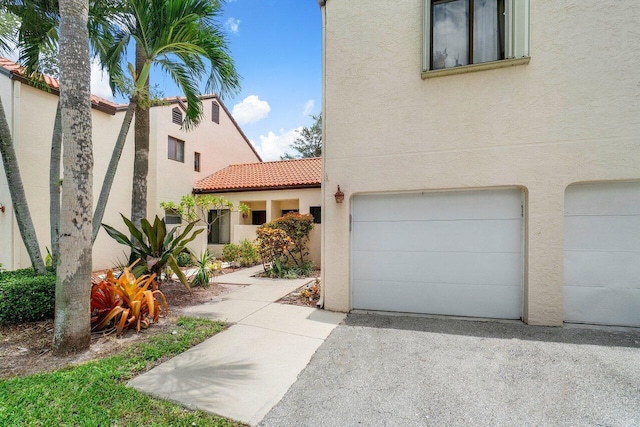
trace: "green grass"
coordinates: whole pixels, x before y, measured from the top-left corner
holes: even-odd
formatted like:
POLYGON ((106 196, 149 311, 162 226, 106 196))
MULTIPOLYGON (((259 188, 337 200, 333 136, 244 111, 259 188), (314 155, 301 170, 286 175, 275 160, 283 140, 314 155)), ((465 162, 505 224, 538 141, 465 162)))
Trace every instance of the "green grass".
POLYGON ((219 332, 224 328, 224 324, 203 319, 196 319, 181 317, 174 329, 178 334, 168 332, 152 337, 149 342, 132 347, 121 354, 78 366, 65 368, 55 372, 0 381, 0 426, 237 426, 241 424, 199 411, 190 411, 169 402, 149 397, 125 386, 127 381, 158 363, 186 350, 192 346, 219 332))

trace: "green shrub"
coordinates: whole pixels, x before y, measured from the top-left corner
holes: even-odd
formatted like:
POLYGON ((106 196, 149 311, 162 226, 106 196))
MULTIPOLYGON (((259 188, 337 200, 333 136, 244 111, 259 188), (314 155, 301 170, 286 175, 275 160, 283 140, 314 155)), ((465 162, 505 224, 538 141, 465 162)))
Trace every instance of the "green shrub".
POLYGON ((222 259, 226 262, 235 262, 239 260, 240 256, 240 247, 232 243, 223 245, 222 255, 222 259))
POLYGON ((243 267, 246 267, 256 265, 260 260, 259 254, 256 245, 248 239, 243 239, 245 240, 240 241, 239 247, 240 263, 243 267))
POLYGON ((55 274, 51 272, 39 276, 31 269, 25 269, 14 271, 0 271, 0 323, 18 323, 45 320, 53 317, 55 304, 55 274))
POLYGON ((192 265, 193 265, 193 261, 191 253, 188 251, 182 251, 184 252, 180 252, 176 257, 176 260, 179 267, 188 267, 192 265))

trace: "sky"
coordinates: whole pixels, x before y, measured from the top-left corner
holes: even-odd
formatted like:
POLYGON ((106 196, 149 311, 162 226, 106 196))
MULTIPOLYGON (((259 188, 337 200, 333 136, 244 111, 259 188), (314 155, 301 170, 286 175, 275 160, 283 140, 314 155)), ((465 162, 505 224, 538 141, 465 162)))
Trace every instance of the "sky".
MULTIPOLYGON (((238 95, 222 100, 264 160, 278 160, 287 150, 302 126, 309 126, 314 122, 308 115, 321 113, 321 49, 321 12, 316 0, 227 0, 220 21, 227 35, 228 44, 237 69, 242 78, 241 83, 242 89, 238 95)), ((152 85, 157 84, 163 96, 168 97, 182 95, 170 78, 155 69, 151 76, 152 85)), ((106 80, 101 75, 98 64, 92 66, 92 93, 113 100, 106 80)))

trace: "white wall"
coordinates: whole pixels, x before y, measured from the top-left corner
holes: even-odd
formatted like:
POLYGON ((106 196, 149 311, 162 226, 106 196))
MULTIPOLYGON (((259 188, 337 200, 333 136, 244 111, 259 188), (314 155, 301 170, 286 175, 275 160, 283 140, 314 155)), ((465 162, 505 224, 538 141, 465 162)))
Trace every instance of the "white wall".
POLYGON ((640 66, 640 46, 637 42, 637 24, 640 20, 640 4, 632 0, 617 2, 614 8, 609 2, 570 0, 566 1, 538 0, 531 2, 531 62, 527 65, 422 80, 421 76, 422 40, 422 0, 391 2, 384 0, 328 0, 326 7, 324 95, 324 215, 323 282, 326 290, 325 303, 328 309, 344 311, 350 310, 350 198, 357 193, 520 186, 526 190, 525 221, 525 319, 528 323, 558 325, 562 323, 563 248, 563 208, 565 187, 577 181, 640 180, 640 87, 636 71, 640 66), (338 184, 346 194, 345 204, 336 204, 332 197, 338 184))
MULTIPOLYGON (((204 100, 205 118, 200 127, 188 133, 178 130, 179 126, 171 123, 171 105, 152 108, 151 116, 150 166, 148 180, 148 216, 164 215, 159 206, 160 201, 178 201, 182 195, 191 193, 195 181, 233 163, 254 162, 259 160, 221 107, 221 121, 219 125, 211 122, 211 100, 204 100), (186 141, 185 164, 167 159, 167 138, 168 134, 186 141), (202 152, 202 165, 200 174, 193 171, 193 151, 202 152)), ((13 134, 21 173, 43 257, 50 246, 49 197, 49 170, 51 138, 58 96, 10 80, 6 75, 0 75, 0 94, 13 134)), ((134 152, 134 123, 132 123, 110 195, 103 222, 126 232, 120 213, 130 218, 130 208, 134 152)), ((114 145, 124 117, 124 111, 111 115, 92 108, 94 155, 94 206, 97 201, 114 145)), ((3 169, 0 164, 0 202, 7 207, 5 213, 0 213, 0 262, 8 269, 26 268, 31 264, 17 227, 3 169)), ((125 261, 128 255, 127 249, 110 238, 105 231, 101 230, 94 245, 93 269, 111 268, 117 261, 125 261)))
POLYGON ((154 192, 155 198, 149 198, 148 203, 150 214, 154 213, 163 214, 159 207, 160 202, 167 201, 179 202, 181 197, 192 192, 194 183, 231 164, 250 163, 261 161, 235 126, 230 116, 220 106, 220 125, 211 120, 212 99, 207 99, 203 101, 204 116, 202 122, 197 128, 187 132, 179 125, 172 122, 172 109, 178 105, 174 104, 153 108, 151 116, 152 139, 152 150, 155 154, 151 160, 155 164, 154 183, 154 192), (185 142, 185 154, 184 163, 168 159, 168 135, 185 142), (200 172, 194 172, 194 152, 201 152, 201 165, 200 172))

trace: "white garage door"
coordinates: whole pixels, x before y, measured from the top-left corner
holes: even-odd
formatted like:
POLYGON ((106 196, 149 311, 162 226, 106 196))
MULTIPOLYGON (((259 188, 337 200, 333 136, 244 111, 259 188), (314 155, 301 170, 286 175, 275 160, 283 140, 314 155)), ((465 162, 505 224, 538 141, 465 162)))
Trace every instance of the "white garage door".
POLYGON ((522 193, 520 189, 504 190, 371 195, 355 196, 352 202, 352 307, 358 309, 513 319, 521 319, 523 290, 522 249, 522 193))
POLYGON ((566 190, 564 238, 565 251, 564 274, 564 317, 567 322, 635 326, 640 326, 640 183, 608 183, 603 184, 572 185, 566 190))

